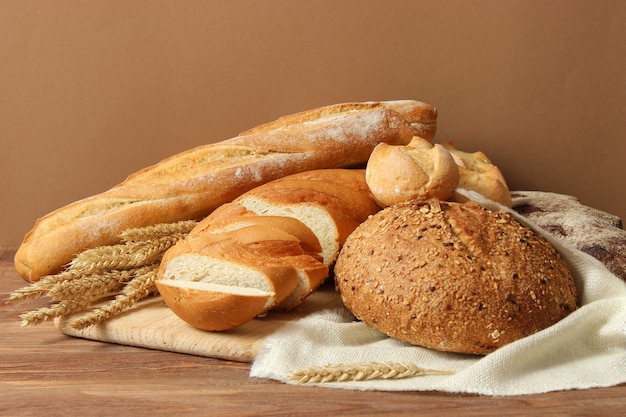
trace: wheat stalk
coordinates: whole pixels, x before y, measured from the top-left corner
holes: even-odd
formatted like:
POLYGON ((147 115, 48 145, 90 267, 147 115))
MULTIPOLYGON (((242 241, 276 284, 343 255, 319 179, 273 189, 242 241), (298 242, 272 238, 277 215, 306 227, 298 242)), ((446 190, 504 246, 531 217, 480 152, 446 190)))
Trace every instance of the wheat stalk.
POLYGON ((82 311, 89 306, 90 301, 86 299, 77 299, 73 300, 64 300, 51 305, 48 307, 43 307, 20 315, 21 323, 23 327, 36 325, 57 317, 70 314, 77 312, 82 311))
POLYGON ((105 246, 87 250, 79 254, 70 264, 70 269, 78 271, 82 274, 90 274, 104 271, 130 269, 139 267, 150 263, 161 255, 178 241, 183 235, 178 234, 158 237, 148 241, 137 241, 129 242, 112 246, 105 246))
POLYGON ((44 296, 59 283, 72 280, 81 276, 75 271, 67 270, 55 275, 50 275, 43 277, 38 281, 33 283, 28 286, 20 288, 12 292, 6 302, 23 301, 44 296))
POLYGON ((140 228, 132 228, 124 231, 119 235, 123 242, 149 241, 163 236, 186 235, 198 223, 192 219, 187 221, 182 221, 174 223, 166 223, 148 226, 140 228))
POLYGON ((97 300, 110 293, 132 279, 134 270, 126 270, 122 271, 115 270, 111 271, 105 271, 95 275, 90 275, 81 277, 71 280, 63 281, 56 284, 45 294, 52 299, 58 301, 63 300, 83 298, 93 300, 97 300))
POLYGON ((103 305, 98 307, 78 318, 72 321, 71 326, 78 331, 88 327, 109 319, 130 308, 138 302, 156 291, 156 287, 155 282, 157 274, 158 264, 152 265, 140 268, 134 273, 133 279, 128 282, 115 297, 114 299, 103 305))
POLYGON ((362 362, 353 364, 329 364, 322 366, 314 366, 307 368, 296 369, 289 374, 289 380, 298 384, 335 382, 356 381, 400 379, 419 376, 432 375, 450 375, 455 373, 451 371, 446 371, 427 369, 418 366, 410 362, 362 362))
POLYGON ((10 294, 7 302, 19 301, 46 296, 57 302, 51 305, 20 315, 23 325, 35 325, 53 318, 86 311, 95 302, 109 296, 116 297, 107 303, 88 312, 74 323, 75 328, 84 328, 112 317, 131 307, 139 301, 156 292, 155 281, 159 264, 164 252, 185 236, 198 222, 191 220, 167 224, 162 224, 138 228, 127 229, 120 234, 121 243, 86 250, 75 257, 65 270, 57 274, 47 276, 28 286, 17 290, 10 294))

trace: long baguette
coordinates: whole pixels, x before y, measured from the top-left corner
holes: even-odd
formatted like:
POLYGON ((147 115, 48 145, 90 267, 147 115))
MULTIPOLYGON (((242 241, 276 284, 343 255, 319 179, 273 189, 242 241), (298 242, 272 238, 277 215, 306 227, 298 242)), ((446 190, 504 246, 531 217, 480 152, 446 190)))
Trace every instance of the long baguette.
POLYGON ((259 185, 290 174, 322 168, 348 167, 365 164, 374 146, 379 143, 406 144, 415 134, 431 141, 436 131, 436 109, 429 104, 410 100, 338 104, 287 116, 242 133, 236 137, 220 142, 197 147, 173 156, 131 175, 120 184, 104 192, 70 204, 52 212, 37 220, 32 230, 27 233, 15 256, 15 267, 20 275, 30 281, 36 281, 46 275, 59 272, 77 254, 89 248, 118 243, 120 232, 129 228, 205 217, 214 209, 259 185))

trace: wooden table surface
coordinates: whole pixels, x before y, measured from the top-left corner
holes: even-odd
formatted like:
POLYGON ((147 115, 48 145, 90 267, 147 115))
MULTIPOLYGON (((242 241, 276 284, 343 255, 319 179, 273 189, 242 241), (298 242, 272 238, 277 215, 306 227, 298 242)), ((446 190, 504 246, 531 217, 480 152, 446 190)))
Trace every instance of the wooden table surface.
MULTIPOLYGON (((0 416, 54 416, 58 415, 103 416, 113 415, 134 416, 208 415, 215 416, 288 416, 292 415, 329 416, 351 415, 366 416, 394 415, 483 416, 626 416, 626 385, 578 391, 567 391, 538 395, 507 397, 491 397, 413 392, 406 393, 349 391, 287 385, 274 381, 250 378, 248 364, 85 340, 63 335, 50 322, 30 328, 20 328, 18 314, 46 303, 39 300, 21 304, 0 302, 0 416)), ((10 292, 25 285, 13 268, 14 249, 0 248, 0 297, 4 300, 10 292)))

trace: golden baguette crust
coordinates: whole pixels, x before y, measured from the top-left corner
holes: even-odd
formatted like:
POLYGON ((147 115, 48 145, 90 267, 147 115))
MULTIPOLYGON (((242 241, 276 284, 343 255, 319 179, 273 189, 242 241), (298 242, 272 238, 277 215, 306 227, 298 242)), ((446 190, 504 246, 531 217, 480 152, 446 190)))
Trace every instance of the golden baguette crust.
POLYGON ((321 257, 322 248, 318 239, 312 231, 305 225, 295 218, 278 216, 262 216, 256 215, 243 207, 232 203, 227 203, 217 209, 194 227, 188 236, 190 237, 197 234, 212 234, 220 236, 251 226, 261 226, 273 229, 279 229, 297 239, 305 253, 315 257, 321 257))
POLYGON ((335 282, 346 307, 366 324, 400 340, 438 350, 477 354, 486 354, 502 346, 552 325, 576 309, 577 292, 573 278, 565 262, 548 242, 530 229, 522 226, 508 213, 487 211, 474 202, 464 204, 437 200, 421 201, 414 200, 389 207, 373 216, 359 226, 346 241, 335 266, 335 282))
MULTIPOLYGON (((299 129, 293 127, 302 124, 307 124, 315 130, 316 123, 327 123, 323 120, 339 115, 351 116, 364 111, 368 112, 377 108, 384 107, 393 110, 402 115, 403 119, 399 124, 404 125, 406 121, 414 136, 419 136, 431 141, 435 135, 436 129, 437 109, 426 103, 410 100, 397 100, 393 101, 350 103, 338 104, 305 111, 281 117, 275 121, 263 124, 243 132, 239 136, 272 134, 278 131, 296 133, 299 129)), ((367 124, 371 122, 371 117, 365 114, 363 118, 359 118, 359 123, 363 121, 367 124)), ((390 124, 398 122, 390 120, 390 124)), ((398 144, 407 142, 401 140, 398 144)))
POLYGON ((315 170, 282 178, 263 185, 256 188, 245 196, 251 195, 271 202, 277 205, 287 205, 307 202, 317 204, 326 208, 344 213, 359 223, 363 221, 370 215, 381 210, 364 180, 365 171, 361 169, 347 170, 331 170, 315 170))
POLYGON ((37 281, 43 276, 59 272, 77 254, 89 248, 117 243, 120 232, 126 229, 189 219, 201 219, 216 208, 259 185, 290 174, 321 168, 347 167, 364 164, 375 145, 381 142, 405 144, 416 134, 434 135, 436 128, 436 109, 424 102, 408 101, 339 104, 299 113, 252 129, 226 141, 197 147, 173 156, 133 174, 120 184, 104 192, 73 203, 52 212, 37 220, 32 230, 27 233, 15 256, 15 268, 26 280, 37 281))

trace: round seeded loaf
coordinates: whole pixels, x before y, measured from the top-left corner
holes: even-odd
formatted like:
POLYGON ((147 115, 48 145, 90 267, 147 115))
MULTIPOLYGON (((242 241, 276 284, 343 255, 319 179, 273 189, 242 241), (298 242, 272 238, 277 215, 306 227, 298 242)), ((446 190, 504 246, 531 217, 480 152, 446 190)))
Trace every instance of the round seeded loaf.
POLYGON ((557 322, 576 309, 577 291, 569 269, 554 247, 529 228, 523 226, 507 213, 489 211, 472 202, 465 203, 447 202, 433 199, 426 201, 412 201, 391 206, 370 217, 350 235, 340 253, 335 266, 335 282, 345 306, 358 318, 370 326, 403 341, 443 351, 477 354, 485 354, 511 342, 539 331, 557 322))

